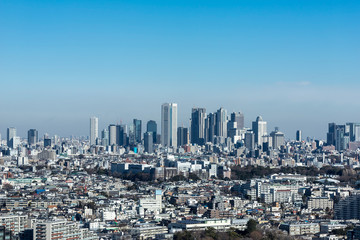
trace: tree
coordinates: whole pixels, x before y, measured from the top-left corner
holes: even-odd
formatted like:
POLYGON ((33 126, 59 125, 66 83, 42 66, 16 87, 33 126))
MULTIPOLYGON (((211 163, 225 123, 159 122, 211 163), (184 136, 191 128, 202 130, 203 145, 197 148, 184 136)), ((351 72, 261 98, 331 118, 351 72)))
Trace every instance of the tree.
POLYGON ((211 227, 207 228, 205 231, 205 235, 214 239, 217 239, 217 234, 215 228, 211 227))
POLYGON ((174 234, 174 240, 195 240, 194 236, 192 236, 192 234, 190 232, 186 231, 182 231, 180 232, 176 232, 178 233, 174 234))
POLYGON ((188 178, 195 181, 201 180, 200 179, 197 175, 193 173, 189 173, 189 177, 188 178))
POLYGON ((247 226, 246 233, 250 234, 251 233, 256 230, 257 224, 257 223, 254 219, 250 219, 247 223, 247 226))
POLYGON ((262 238, 262 236, 261 232, 257 231, 254 231, 250 233, 250 238, 254 240, 257 240, 262 238))

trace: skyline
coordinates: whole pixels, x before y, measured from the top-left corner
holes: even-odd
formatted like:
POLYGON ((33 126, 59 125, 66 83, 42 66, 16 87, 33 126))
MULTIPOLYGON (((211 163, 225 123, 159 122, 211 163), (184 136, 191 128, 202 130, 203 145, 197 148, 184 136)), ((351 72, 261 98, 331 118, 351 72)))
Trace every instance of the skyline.
MULTIPOLYGON (((146 128, 149 121, 155 121, 158 126, 158 132, 161 133, 162 131, 162 120, 146 119, 147 120, 133 118, 131 121, 127 122, 122 121, 105 123, 101 121, 98 116, 93 115, 87 119, 91 121, 88 126, 83 124, 83 126, 87 127, 87 134, 83 134, 77 135, 73 134, 67 135, 63 135, 56 133, 50 133, 50 135, 56 135, 62 137, 87 137, 91 140, 92 139, 91 134, 99 136, 102 130, 107 130, 112 125, 127 125, 128 127, 133 124, 133 121, 141 121, 141 128, 145 130, 142 131, 144 134, 146 128), (92 124, 97 127, 91 127, 92 124)), ((269 133, 272 131, 277 131, 279 130, 285 134, 285 139, 292 140, 296 139, 296 135, 298 130, 302 132, 303 139, 309 138, 312 139, 322 140, 326 141, 327 137, 323 138, 319 138, 312 136, 308 136, 303 134, 303 130, 298 128, 296 129, 294 134, 287 135, 285 131, 282 130, 281 126, 274 126, 265 119, 265 125, 269 126, 266 127, 269 133)), ((225 108, 221 107, 217 110, 208 112, 206 108, 196 107, 191 108, 191 116, 194 109, 205 109, 205 117, 209 117, 209 114, 216 114, 223 109, 225 112, 227 121, 230 121, 232 114, 241 113, 243 117, 244 115, 246 120, 246 114, 240 111, 229 111, 225 108)), ((40 131, 40 137, 49 134, 49 132, 42 132, 42 129, 34 128, 29 129, 25 131, 25 135, 21 132, 19 135, 19 131, 16 126, 10 126, 5 129, 11 128, 15 128, 17 133, 16 136, 23 138, 27 138, 28 130, 35 130, 40 131)), ((258 115, 255 119, 249 119, 250 123, 249 126, 245 124, 244 128, 252 130, 254 129, 254 123, 258 121, 258 119, 263 120, 262 116, 258 115)), ((179 127, 191 128, 191 117, 190 115, 188 125, 183 124, 179 124, 179 122, 175 120, 175 124, 179 127)), ((162 109, 164 105, 170 105, 174 104, 176 107, 176 113, 177 111, 177 103, 163 103, 161 106, 162 109)), ((326 125, 326 129, 325 136, 327 132, 329 124, 332 123, 339 124, 339 122, 328 122, 326 125)), ((0 131, 1 140, 6 140, 6 132, 3 136, 0 131)), ((351 121, 341 122, 340 124, 351 123, 351 121)), ((177 112, 175 117, 178 118, 177 112)), ((94 138, 93 141, 94 142, 96 138, 94 138)), ((247 121, 243 122, 247 123, 247 121)))
POLYGON ((42 135, 46 132, 52 135, 88 135, 87 119, 94 115, 99 117, 99 130, 108 124, 120 122, 130 123, 134 117, 146 121, 152 119, 160 123, 160 105, 165 102, 175 102, 179 104, 178 125, 188 126, 192 107, 203 107, 212 113, 222 106, 230 112, 239 111, 245 113, 245 125, 249 127, 259 114, 268 122, 270 130, 277 126, 290 138, 294 138, 296 129, 301 129, 304 136, 326 139, 327 122, 358 122, 360 118, 360 102, 354 99, 360 86, 359 79, 360 71, 357 65, 360 61, 359 32, 360 3, 356 1, 197 1, 158 1, 154 4, 144 1, 119 2, 81 1, 76 2, 0 1, 0 31, 3 36, 0 40, 0 81, 1 85, 0 104, 2 111, 0 122, 0 134, 5 137, 7 127, 16 126, 19 135, 24 136, 30 128, 37 128, 42 135))

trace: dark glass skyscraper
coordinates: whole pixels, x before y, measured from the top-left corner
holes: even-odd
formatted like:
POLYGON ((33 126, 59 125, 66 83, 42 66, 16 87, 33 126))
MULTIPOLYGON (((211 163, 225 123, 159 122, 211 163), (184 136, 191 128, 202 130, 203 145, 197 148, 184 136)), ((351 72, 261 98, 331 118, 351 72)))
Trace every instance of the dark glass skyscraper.
POLYGON ((188 144, 188 128, 182 127, 178 127, 177 132, 177 142, 178 146, 183 146, 188 144))
POLYGON ((13 148, 13 145, 14 139, 16 136, 16 129, 17 128, 11 127, 7 129, 7 146, 13 148))
POLYGON ((147 122, 147 130, 145 131, 150 132, 152 132, 153 139, 153 143, 158 143, 157 140, 157 123, 153 120, 151 120, 147 122))
POLYGON ((145 133, 144 134, 144 144, 145 152, 149 153, 153 153, 154 152, 153 149, 153 132, 147 132, 145 133))
POLYGON ((28 143, 29 145, 33 145, 37 143, 38 141, 38 131, 35 129, 30 129, 28 132, 28 143))
POLYGON ((135 138, 135 142, 140 143, 141 143, 142 135, 142 121, 137 119, 136 119, 133 120, 134 130, 135 138))
POLYGON ((205 144, 205 127, 206 109, 204 108, 194 108, 192 109, 191 122, 191 143, 201 145, 205 144))
POLYGON ((302 141, 302 134, 301 130, 297 130, 296 133, 296 141, 302 141))
POLYGON ((126 125, 116 125, 116 145, 122 146, 126 146, 127 144, 127 140, 126 125))
POLYGON ((205 121, 205 141, 208 142, 213 142, 216 135, 216 113, 209 113, 205 121))
POLYGON ((335 136, 336 124, 334 123, 329 123, 328 127, 327 140, 327 145, 334 145, 335 147, 335 136))

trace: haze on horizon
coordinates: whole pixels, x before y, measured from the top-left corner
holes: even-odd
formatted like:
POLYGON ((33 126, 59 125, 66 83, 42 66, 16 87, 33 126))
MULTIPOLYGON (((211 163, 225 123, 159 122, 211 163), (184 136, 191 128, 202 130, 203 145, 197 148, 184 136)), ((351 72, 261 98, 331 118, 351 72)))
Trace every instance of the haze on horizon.
POLYGON ((156 1, 48 1, 2 0, 0 4, 0 128, 2 138, 6 137, 6 127, 16 127, 19 136, 25 137, 28 129, 37 128, 40 135, 46 133, 64 136, 89 134, 89 116, 99 116, 99 130, 111 123, 131 123, 133 118, 141 119, 143 124, 152 119, 160 125, 160 107, 163 102, 178 102, 179 125, 189 126, 191 107, 205 107, 208 113, 223 107, 229 111, 242 111, 245 115, 245 126, 251 127, 250 123, 260 114, 268 124, 268 132, 278 125, 288 138, 294 138, 296 129, 302 130, 304 137, 308 136, 325 139, 328 122, 360 122, 360 102, 357 98, 360 87, 360 31, 360 1, 319 0, 267 1, 250 0, 238 1, 198 1, 194 0, 156 1))

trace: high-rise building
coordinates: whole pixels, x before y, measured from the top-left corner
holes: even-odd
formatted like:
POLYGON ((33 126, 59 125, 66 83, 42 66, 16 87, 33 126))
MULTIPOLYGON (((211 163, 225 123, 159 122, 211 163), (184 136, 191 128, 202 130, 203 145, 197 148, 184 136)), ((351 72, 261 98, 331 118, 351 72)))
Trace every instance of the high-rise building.
POLYGON ((336 124, 334 123, 329 123, 328 126, 327 141, 327 145, 331 145, 335 146, 335 134, 336 124))
POLYGON ((296 141, 300 142, 301 140, 302 142, 302 134, 301 130, 297 130, 296 133, 296 141))
POLYGON ((242 138, 242 135, 244 135, 244 115, 240 112, 234 112, 230 114, 230 119, 227 124, 227 136, 229 139, 230 137, 232 141, 235 142, 242 138))
POLYGON ((91 145, 96 145, 96 140, 98 137, 98 118, 96 117, 91 117, 90 120, 90 145, 93 146, 91 145))
POLYGON ((341 151, 347 149, 348 145, 350 141, 349 133, 348 129, 349 130, 346 126, 347 125, 336 125, 335 130, 335 148, 337 151, 341 151))
POLYGON ((194 108, 192 109, 191 122, 191 143, 201 145, 205 144, 205 127, 206 109, 204 108, 194 108))
POLYGON ((263 140, 263 136, 267 135, 267 122, 263 120, 261 116, 258 116, 256 120, 257 121, 252 122, 252 129, 255 135, 255 142, 258 146, 262 146, 263 140))
POLYGON ((350 141, 352 142, 356 142, 360 141, 360 123, 347 123, 346 125, 350 126, 349 127, 349 131, 350 141))
POLYGON ((161 143, 163 146, 170 147, 176 147, 177 145, 177 104, 175 103, 165 103, 162 105, 161 114, 161 143))
POLYGON ((116 125, 114 124, 110 124, 108 128, 109 128, 109 144, 110 146, 115 145, 116 145, 117 141, 116 138, 117 140, 117 132, 116 125))
POLYGON ((216 114, 214 113, 209 113, 206 119, 205 120, 205 141, 208 142, 212 142, 213 144, 216 134, 216 114))
POLYGON ((189 143, 188 138, 188 128, 182 127, 178 127, 177 132, 177 140, 178 146, 183 146, 188 144, 189 143))
POLYGON ((255 147, 255 133, 254 135, 253 131, 247 131, 245 134, 244 144, 246 148, 250 150, 250 151, 254 149, 255 147))
POLYGON ((107 129, 103 129, 102 133, 101 131, 102 146, 106 146, 105 147, 109 145, 109 130, 107 129))
POLYGON ((231 122, 235 122, 237 123, 236 126, 237 124, 237 129, 243 129, 245 127, 244 124, 244 114, 240 112, 234 112, 232 113, 231 114, 231 122))
POLYGON ((270 135, 272 139, 272 145, 273 149, 277 149, 281 146, 285 144, 285 138, 284 133, 280 132, 278 128, 275 128, 275 131, 271 132, 270 135))
POLYGON ((134 124, 130 124, 129 126, 128 137, 128 144, 134 146, 136 144, 135 135, 135 126, 134 124))
POLYGON ((151 120, 147 122, 147 130, 145 131, 150 132, 152 132, 153 136, 153 142, 154 144, 158 143, 157 140, 157 125, 155 121, 153 120, 151 120))
POLYGON ((32 129, 28 130, 28 144, 31 145, 35 145, 38 141, 38 131, 35 129, 32 129))
POLYGON ((141 143, 142 137, 142 121, 137 119, 134 119, 133 122, 134 127, 135 141, 137 143, 141 143))
POLYGON ((216 113, 216 135, 217 137, 221 137, 226 138, 227 136, 227 112, 224 108, 220 108, 216 113))
POLYGON ((51 147, 52 146, 52 142, 50 137, 47 135, 45 135, 44 138, 44 148, 51 147))
POLYGON ((16 136, 16 128, 12 127, 8 128, 7 129, 7 146, 11 148, 14 148, 14 143, 13 145, 14 139, 16 136))
POLYGON ((149 153, 153 153, 154 152, 153 147, 153 132, 147 132, 145 133, 144 134, 144 144, 145 152, 149 153))
POLYGON ((116 125, 116 144, 119 146, 126 146, 127 144, 127 140, 126 125, 116 125))

